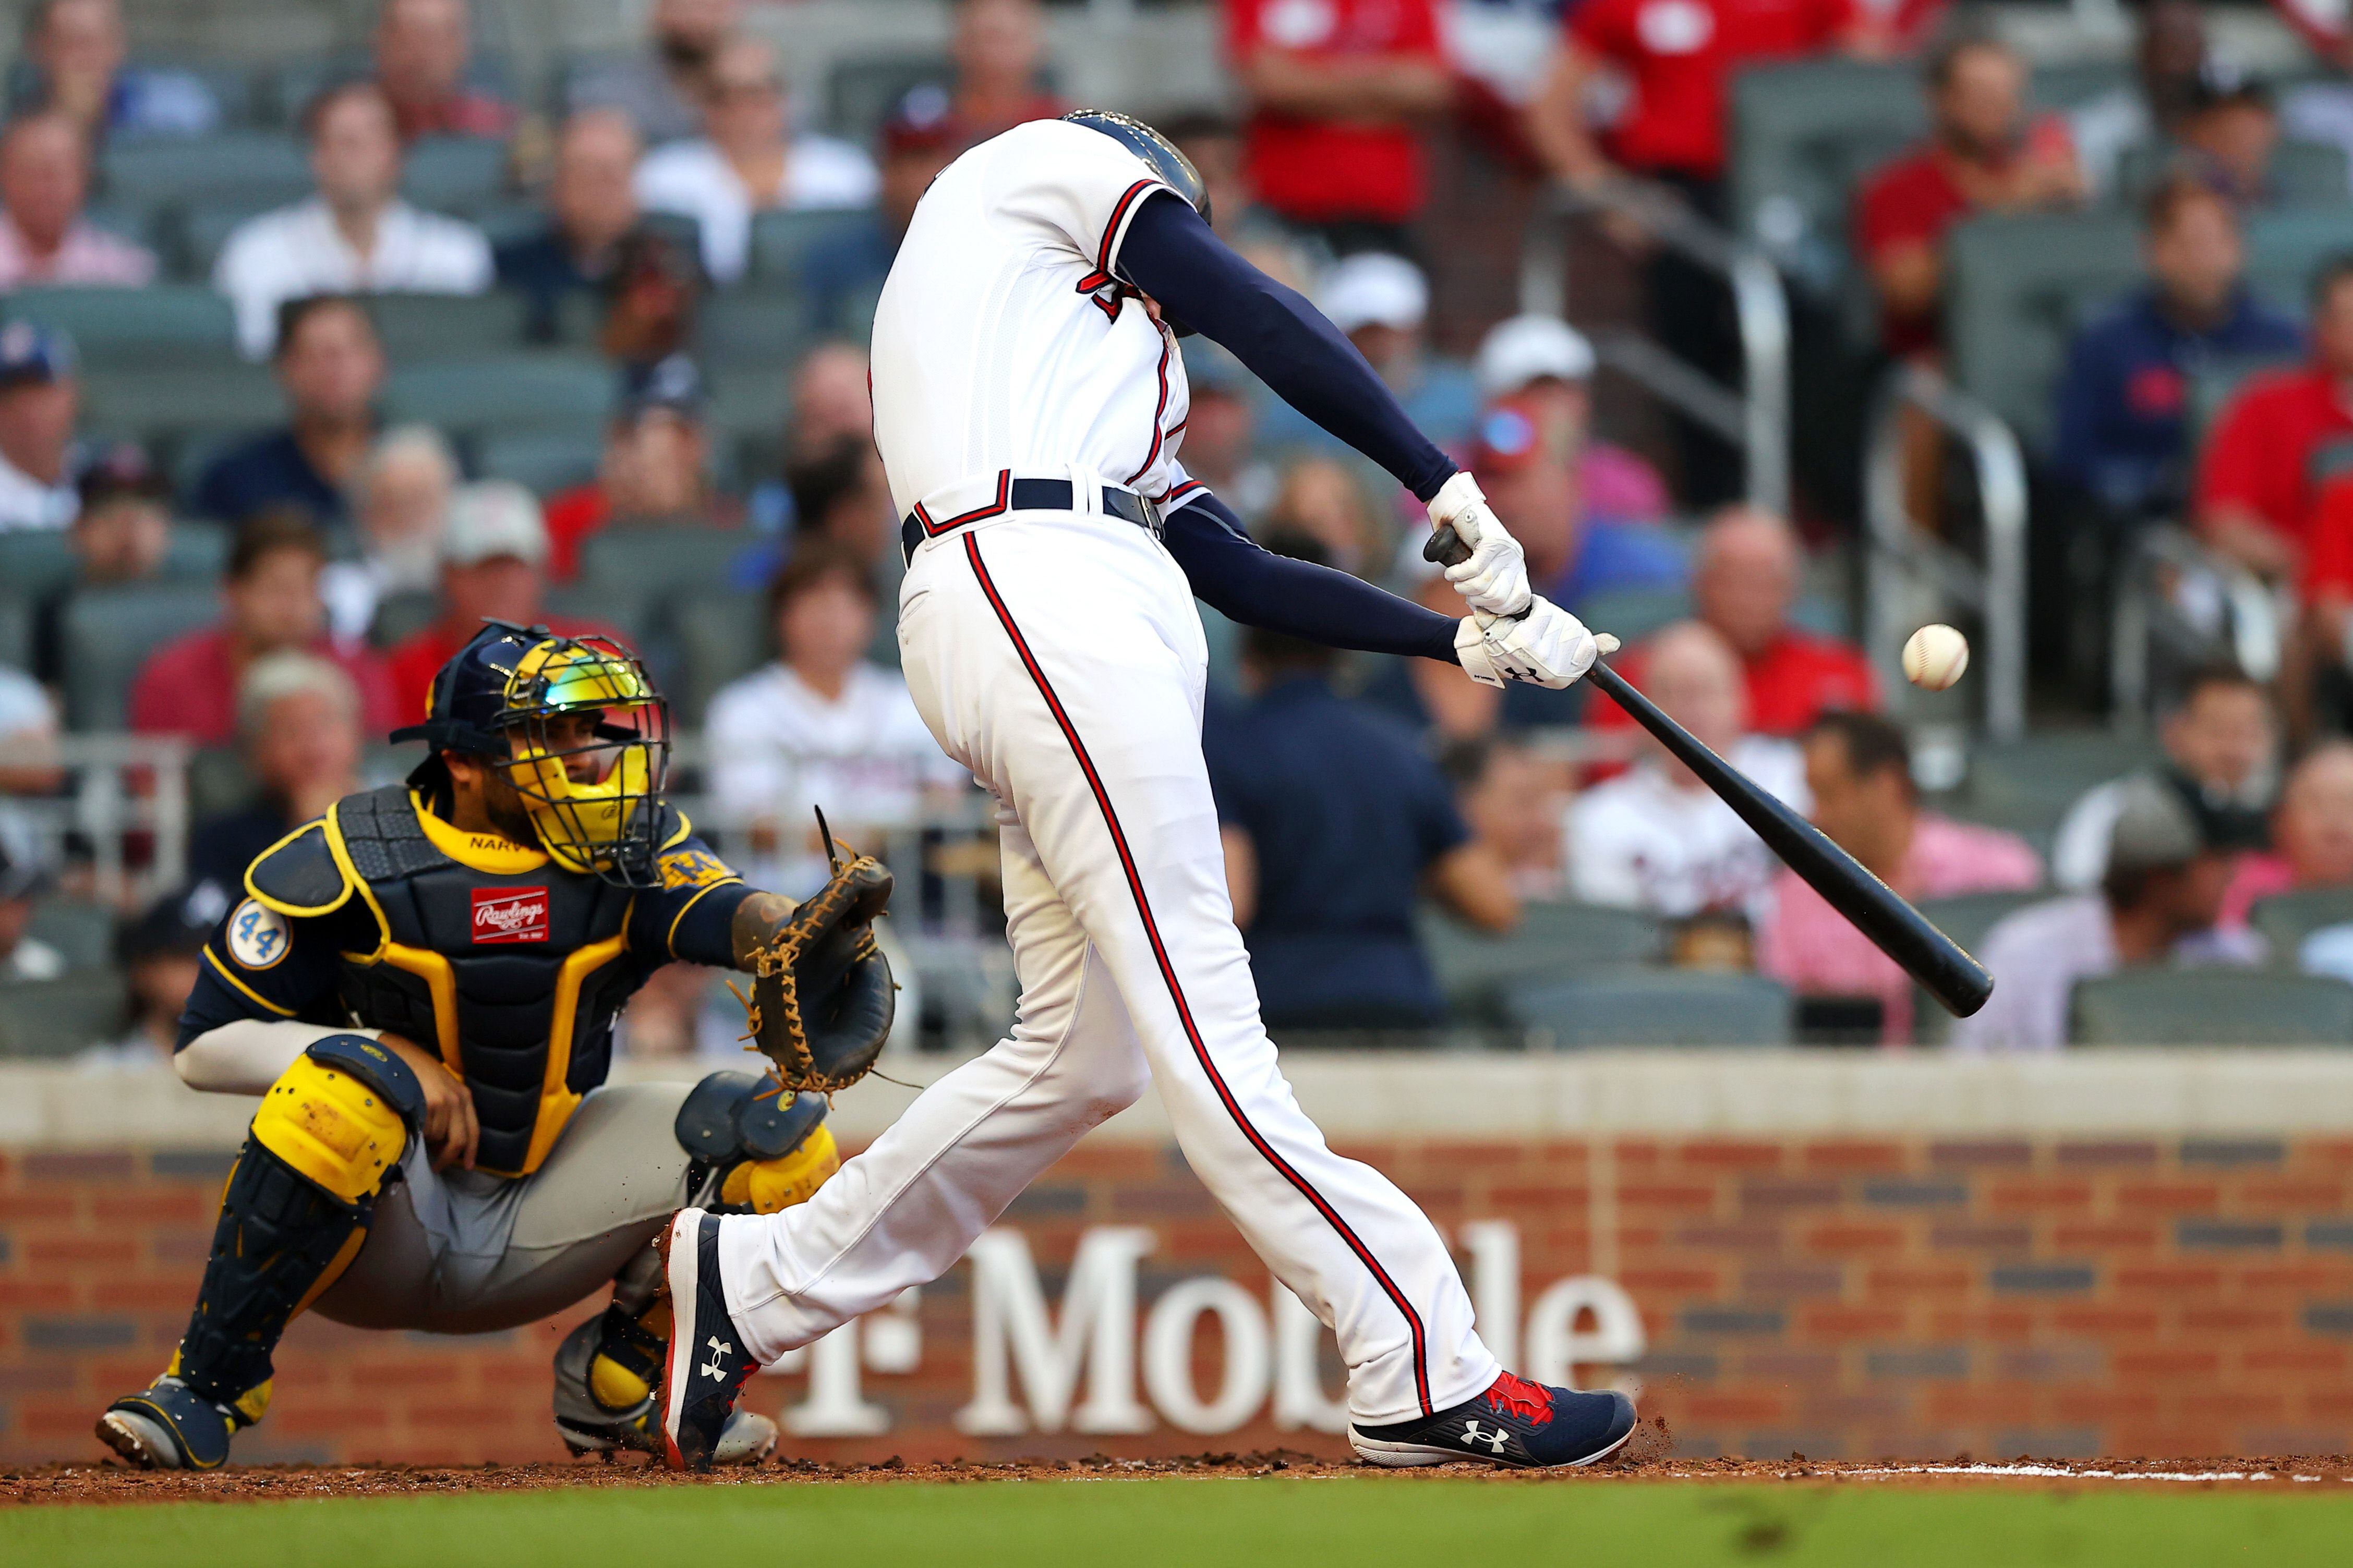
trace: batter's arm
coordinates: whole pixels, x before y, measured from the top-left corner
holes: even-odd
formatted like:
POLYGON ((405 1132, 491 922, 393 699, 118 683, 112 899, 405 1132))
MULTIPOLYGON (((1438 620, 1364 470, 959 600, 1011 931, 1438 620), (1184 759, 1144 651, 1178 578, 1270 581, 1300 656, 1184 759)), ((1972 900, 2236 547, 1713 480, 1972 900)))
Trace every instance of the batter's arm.
POLYGON ((1165 516, 1165 543, 1186 574, 1197 597, 1239 624, 1261 627, 1336 647, 1459 662, 1455 646, 1459 623, 1330 567, 1274 554, 1250 540, 1239 518, 1210 491, 1198 486, 1182 491, 1165 516))
POLYGON ((1325 430, 1384 468, 1426 503, 1458 471, 1455 464, 1418 429, 1369 363, 1346 338, 1301 295, 1266 275, 1224 244, 1186 201, 1165 190, 1149 195, 1130 223, 1116 261, 1121 276, 1161 305, 1164 312, 1229 349, 1274 392, 1325 430))

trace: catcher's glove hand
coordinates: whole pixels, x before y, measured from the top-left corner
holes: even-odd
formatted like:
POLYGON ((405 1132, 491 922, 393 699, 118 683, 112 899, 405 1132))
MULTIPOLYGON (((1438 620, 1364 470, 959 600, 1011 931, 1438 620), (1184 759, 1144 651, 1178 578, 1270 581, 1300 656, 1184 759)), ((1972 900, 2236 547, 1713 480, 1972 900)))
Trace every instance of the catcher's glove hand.
POLYGON ((750 996, 744 998, 749 1016, 748 1039, 775 1062, 777 1075, 789 1090, 830 1093, 855 1083, 871 1069, 892 1030, 895 1008, 895 986, 887 960, 878 947, 871 922, 885 910, 893 886, 891 871, 872 857, 836 853, 828 832, 826 841, 834 871, 825 887, 796 908, 770 938, 746 956, 754 978, 750 996))

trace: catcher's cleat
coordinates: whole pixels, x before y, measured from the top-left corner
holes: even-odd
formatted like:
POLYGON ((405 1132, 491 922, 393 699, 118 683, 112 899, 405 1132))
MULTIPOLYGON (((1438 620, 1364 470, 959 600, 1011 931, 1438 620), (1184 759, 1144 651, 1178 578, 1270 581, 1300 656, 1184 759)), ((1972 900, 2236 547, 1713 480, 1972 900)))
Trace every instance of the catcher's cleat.
POLYGON ((1638 1421, 1633 1402, 1620 1392, 1583 1393, 1531 1383, 1504 1372, 1483 1394, 1427 1417, 1380 1426, 1350 1428, 1350 1442, 1360 1460, 1383 1467, 1416 1467, 1473 1459, 1508 1468, 1570 1468, 1593 1464, 1613 1454, 1631 1437, 1638 1421))
POLYGON ((673 1469, 704 1469, 713 1463, 744 1385, 759 1365, 744 1350, 743 1337, 728 1315, 722 1292, 716 1245, 721 1221, 699 1209, 687 1208, 673 1216, 660 1241, 674 1322, 658 1398, 660 1407, 664 1461, 673 1469))
MULTIPOLYGON (((559 1436, 575 1457, 594 1453, 608 1455, 625 1448, 659 1456, 663 1451, 654 1390, 619 1360, 606 1353, 607 1325, 601 1316, 579 1324, 559 1347, 554 1363, 554 1420, 559 1436)), ((779 1436, 774 1421, 754 1412, 738 1409, 731 1414, 713 1448, 711 1461, 717 1465, 756 1464, 773 1451, 779 1436)), ((661 1347, 657 1344, 653 1368, 658 1372, 661 1347)))
POLYGON ((228 1457, 231 1436, 240 1424, 234 1410, 204 1398, 175 1376, 165 1375, 141 1393, 117 1400, 99 1418, 95 1435, 126 1462, 144 1469, 211 1469, 220 1468, 228 1457))

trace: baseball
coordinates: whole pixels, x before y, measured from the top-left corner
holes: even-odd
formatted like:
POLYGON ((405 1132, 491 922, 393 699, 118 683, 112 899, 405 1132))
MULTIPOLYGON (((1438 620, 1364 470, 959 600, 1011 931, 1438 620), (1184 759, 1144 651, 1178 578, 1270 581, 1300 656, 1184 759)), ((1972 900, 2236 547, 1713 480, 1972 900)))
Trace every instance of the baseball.
POLYGON ((1902 667, 1906 679, 1915 685, 1929 690, 1944 690, 1954 685, 1965 672, 1968 660, 1968 646, 1963 635, 1950 625, 1932 624, 1918 628, 1905 643, 1902 656, 1902 667))

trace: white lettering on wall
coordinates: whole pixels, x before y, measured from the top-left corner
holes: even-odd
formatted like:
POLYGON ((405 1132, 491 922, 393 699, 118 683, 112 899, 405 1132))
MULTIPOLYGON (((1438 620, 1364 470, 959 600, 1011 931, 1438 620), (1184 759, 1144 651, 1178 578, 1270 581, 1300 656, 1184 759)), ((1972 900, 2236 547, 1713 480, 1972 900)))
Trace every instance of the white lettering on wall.
POLYGON ((1323 1385, 1320 1353, 1328 1331, 1300 1299, 1280 1281, 1273 1282, 1271 1293, 1274 1323, 1273 1422, 1279 1430, 1310 1430, 1335 1434, 1345 1430, 1348 1422, 1345 1402, 1328 1397, 1323 1385))
POLYGON ((1536 1382, 1572 1386, 1573 1369, 1580 1365, 1620 1364, 1641 1359, 1647 1343, 1640 1312, 1630 1296, 1614 1281, 1593 1274, 1563 1279, 1539 1295, 1528 1315, 1525 1375, 1536 1382), (1590 1313, 1591 1327, 1580 1327, 1580 1321, 1590 1313))
POLYGON ((1135 1399, 1136 1266, 1155 1246, 1153 1233, 1140 1227, 1093 1228, 1084 1234, 1069 1275, 1058 1324, 1049 1311, 1028 1241, 1018 1230, 990 1229, 976 1239, 970 1252, 975 1350, 975 1397, 954 1418, 958 1430, 979 1436, 1060 1430, 1066 1423, 1086 1433, 1133 1433, 1150 1429, 1151 1414, 1135 1399), (1087 1373, 1087 1398, 1073 1412, 1071 1405, 1082 1368, 1087 1373), (1018 1373, 1027 1410, 1012 1399, 1012 1378, 1018 1373))
POLYGON ((1206 1434, 1230 1431, 1247 1423, 1265 1402, 1271 1378, 1271 1356, 1267 1314, 1243 1287, 1222 1277, 1206 1276, 1185 1280, 1164 1292, 1148 1317, 1142 1343, 1145 1388, 1162 1416, 1182 1431, 1206 1434), (1194 1384, 1192 1348, 1196 1326, 1204 1316, 1214 1316, 1220 1325, 1224 1351, 1222 1377, 1215 1397, 1204 1403, 1194 1384))

